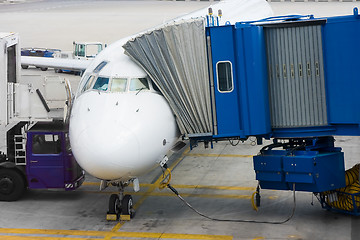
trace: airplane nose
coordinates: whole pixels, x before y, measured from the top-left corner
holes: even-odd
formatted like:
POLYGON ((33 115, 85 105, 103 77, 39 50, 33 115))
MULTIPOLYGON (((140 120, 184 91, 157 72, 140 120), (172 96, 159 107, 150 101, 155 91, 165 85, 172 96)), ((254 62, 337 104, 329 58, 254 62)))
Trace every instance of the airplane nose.
POLYGON ((71 146, 75 158, 81 167, 90 174, 100 179, 107 180, 128 180, 145 173, 157 164, 166 154, 177 138, 177 129, 173 114, 164 99, 157 94, 151 93, 138 94, 134 93, 119 94, 101 93, 94 91, 90 91, 84 93, 74 101, 71 113, 69 129, 71 146))
POLYGON ((139 156, 139 144, 136 135, 131 129, 120 122, 110 118, 105 117, 99 122, 86 123, 86 121, 82 121, 83 127, 81 132, 71 132, 76 136, 71 136, 71 143, 74 156, 81 167, 86 171, 97 178, 109 180, 121 178, 123 176, 130 176, 134 168, 132 164, 138 162, 139 156))

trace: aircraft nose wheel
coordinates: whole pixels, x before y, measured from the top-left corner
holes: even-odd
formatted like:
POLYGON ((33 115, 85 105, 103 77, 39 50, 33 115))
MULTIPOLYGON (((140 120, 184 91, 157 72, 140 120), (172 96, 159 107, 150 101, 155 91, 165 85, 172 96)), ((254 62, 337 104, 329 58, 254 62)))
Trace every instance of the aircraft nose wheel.
POLYGON ((121 212, 120 201, 119 196, 117 194, 113 194, 110 196, 109 203, 109 209, 108 214, 115 214, 117 217, 118 218, 121 212))
POLYGON ((133 201, 131 195, 125 195, 123 199, 122 200, 121 209, 122 207, 122 214, 125 215, 130 215, 130 218, 133 218, 135 214, 135 209, 133 207, 133 201))

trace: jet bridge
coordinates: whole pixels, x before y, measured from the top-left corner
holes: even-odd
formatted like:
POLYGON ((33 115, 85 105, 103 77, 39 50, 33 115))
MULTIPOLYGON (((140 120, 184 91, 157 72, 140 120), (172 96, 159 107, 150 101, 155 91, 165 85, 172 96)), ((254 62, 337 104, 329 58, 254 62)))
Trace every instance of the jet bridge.
POLYGON ((212 80, 214 84, 213 104, 214 133, 212 139, 234 138, 245 139, 250 136, 255 136, 259 139, 266 138, 273 138, 274 143, 265 147, 253 159, 256 178, 263 189, 292 190, 314 192, 319 196, 323 207, 332 208, 356 215, 360 215, 359 191, 353 188, 359 184, 359 167, 355 167, 356 177, 350 182, 344 168, 344 155, 340 148, 334 146, 334 136, 339 135, 360 136, 360 103, 357 93, 360 86, 357 70, 360 66, 359 54, 360 50, 355 42, 360 36, 360 18, 356 7, 352 15, 317 19, 312 16, 291 16, 270 18, 256 22, 245 22, 219 27, 210 27, 206 29, 212 80))
POLYGON ((358 57, 360 51, 354 42, 359 36, 360 18, 355 10, 353 16, 335 17, 324 19, 315 19, 310 16, 305 17, 297 16, 291 16, 266 20, 255 23, 237 23, 231 26, 213 27, 207 28, 207 37, 211 39, 211 54, 215 92, 214 96, 217 133, 213 138, 236 136, 243 138, 250 136, 282 138, 326 136, 333 135, 360 135, 360 111, 359 113, 360 102, 356 96, 359 85, 357 69, 360 65, 358 57))
POLYGON ((359 36, 360 18, 356 8, 353 15, 349 16, 315 19, 311 16, 291 16, 271 18, 255 22, 241 22, 234 25, 218 26, 205 27, 205 21, 201 19, 186 21, 169 25, 134 38, 124 45, 127 54, 144 68, 168 100, 177 117, 182 133, 194 138, 209 138, 213 139, 232 138, 246 139, 250 136, 263 138, 323 136, 334 135, 360 135, 360 112, 355 110, 360 108, 360 102, 355 95, 360 83, 356 81, 360 50, 354 43, 359 36))

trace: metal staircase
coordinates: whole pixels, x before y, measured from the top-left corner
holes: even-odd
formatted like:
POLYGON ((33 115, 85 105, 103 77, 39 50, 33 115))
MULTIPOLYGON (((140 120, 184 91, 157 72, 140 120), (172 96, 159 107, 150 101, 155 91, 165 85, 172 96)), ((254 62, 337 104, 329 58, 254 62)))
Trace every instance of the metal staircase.
POLYGON ((15 135, 14 137, 15 155, 15 164, 18 165, 26 165, 26 136, 22 135, 15 135))

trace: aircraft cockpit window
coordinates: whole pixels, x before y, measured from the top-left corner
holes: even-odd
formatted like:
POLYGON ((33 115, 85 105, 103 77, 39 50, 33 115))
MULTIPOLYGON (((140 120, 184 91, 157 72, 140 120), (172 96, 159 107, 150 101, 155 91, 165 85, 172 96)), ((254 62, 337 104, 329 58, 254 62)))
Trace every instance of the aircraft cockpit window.
POLYGON ((127 83, 127 79, 125 78, 114 78, 112 79, 111 88, 111 92, 124 92, 126 91, 127 83))
POLYGON ((98 73, 99 72, 106 66, 108 62, 104 61, 102 61, 93 71, 94 73, 98 73))
POLYGON ((133 91, 146 90, 150 90, 148 80, 145 78, 136 79, 138 78, 134 79, 131 79, 130 85, 130 89, 128 90, 133 91))
POLYGON ((94 75, 91 75, 88 79, 83 88, 81 92, 84 92, 91 88, 91 87, 93 84, 96 78, 94 75))
POLYGON ((103 91, 107 91, 109 82, 109 78, 102 77, 98 77, 94 85, 93 89, 103 91))

